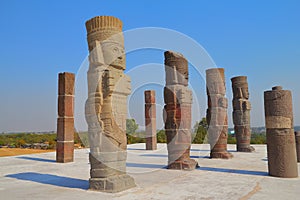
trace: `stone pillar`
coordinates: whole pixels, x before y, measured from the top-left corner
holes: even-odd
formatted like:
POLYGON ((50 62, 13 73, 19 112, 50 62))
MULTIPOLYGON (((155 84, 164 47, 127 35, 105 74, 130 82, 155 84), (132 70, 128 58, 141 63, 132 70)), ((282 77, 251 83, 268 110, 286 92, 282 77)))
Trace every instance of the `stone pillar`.
POLYGON ((127 96, 131 93, 130 78, 124 74, 125 63, 124 40, 122 30, 122 22, 117 18, 109 16, 99 16, 91 19, 86 22, 87 36, 89 51, 88 90, 88 97, 85 110, 86 120, 88 124, 88 130, 90 145, 90 150, 89 159, 91 166, 90 175, 91 177, 89 181, 90 189, 100 191, 113 193, 125 190, 135 186, 133 178, 126 174, 127 143, 126 134, 127 100, 127 96))
POLYGON ((237 142, 237 151, 240 152, 251 152, 255 150, 252 146, 250 146, 251 135, 250 120, 250 115, 251 105, 249 99, 249 95, 247 77, 245 76, 239 76, 231 79, 232 84, 233 98, 232 104, 233 106, 233 117, 234 129, 237 142))
POLYGON ((148 90, 144 92, 145 98, 145 117, 146 137, 146 150, 156 150, 157 148, 156 128, 156 112, 155 95, 155 91, 153 90, 148 90))
POLYGON ((169 51, 164 52, 165 60, 166 84, 164 90, 164 101, 166 105, 164 107, 164 113, 165 129, 167 138, 168 158, 168 168, 171 169, 186 170, 190 170, 195 169, 198 165, 196 161, 190 158, 191 134, 191 114, 192 96, 192 92, 188 88, 188 63, 186 59, 181 54, 169 51))
POLYGON ((72 73, 63 72, 65 73, 59 73, 58 82, 58 109, 57 130, 57 134, 56 155, 56 161, 60 163, 73 162, 74 154, 74 89, 75 75, 72 73))
POLYGON ((298 172, 295 140, 293 119, 292 96, 291 91, 287 90, 282 90, 282 86, 273 87, 271 91, 265 91, 264 94, 265 120, 266 126, 268 165, 269 174, 276 177, 289 178, 298 177, 298 172))
POLYGON ((295 134, 296 148, 297 160, 298 164, 300 161, 300 131, 296 131, 295 134))
POLYGON ((206 70, 206 81, 208 100, 208 107, 206 116, 208 125, 208 139, 210 144, 211 150, 210 158, 215 158, 228 159, 233 157, 233 155, 227 151, 228 126, 228 120, 227 111, 228 103, 227 98, 225 98, 226 89, 225 84, 225 77, 223 68, 214 68, 206 70))

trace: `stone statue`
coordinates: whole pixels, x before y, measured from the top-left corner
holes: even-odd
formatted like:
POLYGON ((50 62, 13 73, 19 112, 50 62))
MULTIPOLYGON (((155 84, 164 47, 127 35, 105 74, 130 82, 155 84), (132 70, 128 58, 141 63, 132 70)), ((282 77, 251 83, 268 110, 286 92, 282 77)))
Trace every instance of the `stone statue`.
POLYGON ((233 119, 235 134, 237 142, 237 151, 242 152, 253 152, 255 149, 251 146, 250 145, 251 136, 250 119, 250 115, 251 105, 249 99, 249 93, 248 88, 247 77, 245 76, 239 76, 231 79, 232 83, 233 99, 232 103, 233 107, 233 119))
POLYGON ((170 51, 166 51, 164 54, 165 58, 166 85, 164 89, 164 100, 166 105, 164 107, 164 113, 165 129, 167 138, 168 158, 168 169, 189 170, 195 169, 198 165, 196 161, 190 158, 191 134, 191 114, 192 96, 192 92, 188 88, 188 63, 186 59, 181 54, 170 51))
POLYGON ((298 171, 295 140, 293 119, 292 96, 291 91, 287 90, 282 90, 282 86, 273 87, 271 91, 265 91, 264 94, 265 120, 266 126, 268 165, 269 174, 276 177, 291 178, 298 177, 298 171))
POLYGON ((228 159, 233 157, 233 155, 227 151, 228 126, 228 120, 227 111, 228 103, 227 98, 225 98, 226 89, 225 84, 225 77, 223 68, 214 68, 206 70, 206 81, 208 100, 208 107, 206 116, 208 125, 208 139, 210 144, 211 150, 210 158, 215 158, 228 159))
POLYGON ((86 102, 85 112, 88 129, 90 145, 90 151, 89 158, 91 166, 90 190, 98 190, 106 192, 118 192, 135 186, 133 178, 126 174, 126 159, 127 155, 126 150, 127 146, 126 131, 127 103, 127 96, 131 93, 130 78, 124 74, 125 66, 124 40, 122 32, 122 23, 119 19, 109 16, 98 16, 87 21, 86 24, 88 45, 90 54, 89 55, 88 86, 88 98, 86 102))

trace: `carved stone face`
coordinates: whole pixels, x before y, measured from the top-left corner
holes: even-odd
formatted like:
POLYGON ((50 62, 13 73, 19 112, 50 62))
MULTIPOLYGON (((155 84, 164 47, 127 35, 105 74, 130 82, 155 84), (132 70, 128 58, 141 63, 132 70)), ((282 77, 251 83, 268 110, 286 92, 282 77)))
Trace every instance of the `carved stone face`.
POLYGON ((244 99, 249 99, 249 94, 248 87, 244 87, 242 88, 241 89, 242 95, 244 99))
POLYGON ((102 50, 105 63, 106 64, 119 69, 125 70, 125 61, 126 63, 125 57, 125 53, 124 46, 117 42, 111 41, 105 41, 101 43, 102 50))

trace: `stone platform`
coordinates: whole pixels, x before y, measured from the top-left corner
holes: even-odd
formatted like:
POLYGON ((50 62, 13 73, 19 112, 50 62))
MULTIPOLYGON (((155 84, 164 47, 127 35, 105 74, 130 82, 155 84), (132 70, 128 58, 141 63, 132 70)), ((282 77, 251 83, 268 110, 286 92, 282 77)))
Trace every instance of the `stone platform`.
MULTIPOLYGON (((270 177, 267 173, 266 145, 253 145, 256 151, 252 153, 235 152, 235 145, 228 145, 228 149, 234 156, 231 160, 213 159, 209 159, 209 145, 205 144, 199 145, 192 145, 191 157, 199 162, 200 168, 192 171, 186 171, 168 170, 165 168, 167 164, 167 150, 165 144, 158 144, 156 151, 145 151, 145 144, 128 145, 128 153, 127 168, 128 174, 134 178, 137 185, 137 187, 119 193, 113 194, 97 192, 88 190, 88 184, 90 166, 88 162, 88 149, 75 150, 74 163, 55 163, 55 152, 39 154, 35 154, 11 157, 0 157, 0 193, 1 199, 67 199, 78 200, 95 198, 100 199, 174 199, 186 200, 191 199, 295 199, 300 196, 300 178, 287 179, 270 177)), ((298 164, 298 170, 300 170, 300 164, 298 164)))

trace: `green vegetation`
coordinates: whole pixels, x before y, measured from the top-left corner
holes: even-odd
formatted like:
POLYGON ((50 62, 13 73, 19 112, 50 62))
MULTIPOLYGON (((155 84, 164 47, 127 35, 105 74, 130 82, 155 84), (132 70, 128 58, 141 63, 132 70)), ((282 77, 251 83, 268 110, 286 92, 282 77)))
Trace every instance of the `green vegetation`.
POLYGON ((45 134, 25 133, 17 133, 15 134, 1 134, 0 137, 0 146, 6 146, 15 147, 19 148, 25 145, 31 144, 29 145, 31 145, 35 143, 40 143, 49 144, 49 149, 53 149, 55 147, 56 143, 56 134, 45 134))
MULTIPOLYGON (((48 149, 56 149, 56 133, 47 133, 43 134, 31 133, 22 133, 6 134, 2 133, 0 136, 0 146, 4 146, 15 147, 19 148, 22 147, 27 147, 36 143, 47 144, 48 149)), ((127 144, 141 143, 145 143, 146 134, 145 131, 136 132, 138 127, 134 119, 127 119, 126 122, 127 129, 126 133, 127 137, 127 144)), ((200 122, 196 122, 193 129, 192 138, 193 139, 192 143, 197 144, 207 143, 207 130, 208 126, 207 123, 206 118, 202 118, 200 122)), ((75 132, 74 139, 74 144, 84 147, 89 147, 88 132, 75 132)), ((251 144, 266 144, 266 133, 252 133, 251 140, 251 144)), ((157 132, 157 143, 167 143, 166 136, 164 129, 157 132)), ((228 144, 236 144, 236 138, 232 135, 228 133, 228 144)))
POLYGON ((192 139, 193 137, 192 143, 194 144, 198 144, 207 143, 207 131, 208 125, 206 119, 207 118, 201 118, 203 119, 199 122, 195 122, 197 123, 195 124, 193 130, 195 131, 192 134, 192 139))
MULTIPOLYGON (((17 148, 25 147, 29 147, 34 144, 47 144, 47 149, 54 149, 56 148, 56 144, 57 134, 55 133, 43 133, 45 134, 38 133, 40 134, 34 133, 23 133, 5 134, 1 133, 3 134, 0 134, 0 146, 16 147, 17 148)), ((74 144, 78 144, 80 146, 85 147, 88 142, 88 136, 87 132, 81 133, 79 133, 75 132, 74 139, 74 144)))

